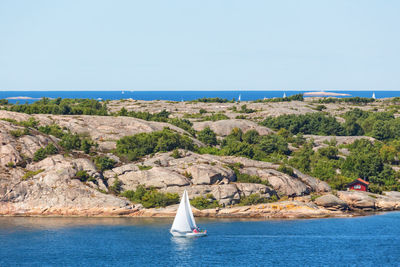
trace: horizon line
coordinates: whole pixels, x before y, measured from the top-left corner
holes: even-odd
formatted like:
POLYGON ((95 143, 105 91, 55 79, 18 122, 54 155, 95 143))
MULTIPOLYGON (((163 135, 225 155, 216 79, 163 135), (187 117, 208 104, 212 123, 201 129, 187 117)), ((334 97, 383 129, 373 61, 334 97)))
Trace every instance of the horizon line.
POLYGON ((167 91, 165 92, 172 91, 191 91, 195 92, 208 91, 239 91, 243 92, 247 91, 251 92, 252 91, 295 91, 304 92, 308 91, 313 92, 317 92, 340 91, 400 91, 400 89, 138 89, 134 90, 130 89, 55 89, 47 90, 41 89, 37 90, 33 89, 0 89, 0 92, 29 92, 33 91, 40 92, 45 92, 60 91, 64 92, 73 91, 92 91, 94 92, 99 91, 122 92, 150 92, 167 91))

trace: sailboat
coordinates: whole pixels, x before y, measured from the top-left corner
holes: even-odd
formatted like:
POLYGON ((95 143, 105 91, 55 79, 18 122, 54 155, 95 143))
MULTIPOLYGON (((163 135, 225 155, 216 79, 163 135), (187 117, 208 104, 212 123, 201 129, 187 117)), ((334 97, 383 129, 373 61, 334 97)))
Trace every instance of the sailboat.
POLYGON ((239 103, 241 100, 241 94, 239 94, 238 101, 239 103))
POLYGON ((375 94, 373 91, 372 98, 375 99, 376 99, 375 94))
POLYGON ((284 91, 283 98, 286 98, 287 97, 285 92, 284 91))
POLYGON ((190 204, 188 194, 186 190, 185 190, 181 199, 174 221, 170 230, 171 234, 176 237, 198 237, 207 235, 207 231, 200 231, 195 222, 194 218, 190 204))

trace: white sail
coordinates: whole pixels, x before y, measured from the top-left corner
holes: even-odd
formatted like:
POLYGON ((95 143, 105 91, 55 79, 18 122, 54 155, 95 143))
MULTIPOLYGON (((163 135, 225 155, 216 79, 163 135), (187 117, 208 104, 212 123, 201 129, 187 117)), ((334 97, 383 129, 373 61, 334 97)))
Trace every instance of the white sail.
POLYGON ((239 94, 238 100, 240 103, 241 99, 241 94, 239 94))
POLYGON ((192 232, 192 230, 196 228, 195 220, 194 219, 189 200, 188 195, 186 189, 184 192, 173 223, 171 229, 171 231, 175 231, 184 233, 185 232, 192 232))
POLYGON ((285 92, 284 91, 283 98, 286 98, 287 97, 285 92))
POLYGON ((375 99, 376 99, 375 94, 373 91, 372 98, 375 99))

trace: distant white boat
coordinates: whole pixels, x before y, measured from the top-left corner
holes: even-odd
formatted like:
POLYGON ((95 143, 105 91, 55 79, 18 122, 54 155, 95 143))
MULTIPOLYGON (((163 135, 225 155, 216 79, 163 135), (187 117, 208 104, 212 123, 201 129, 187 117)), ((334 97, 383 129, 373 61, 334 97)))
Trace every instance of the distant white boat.
POLYGON ((126 92, 122 91, 121 90, 121 94, 124 94, 126 92))
POLYGON ((283 98, 286 98, 287 97, 285 92, 284 91, 283 98))
POLYGON ((372 98, 375 99, 376 99, 375 93, 373 91, 372 98))
POLYGON ((97 98, 98 101, 102 101, 104 99, 100 98, 97 98))
POLYGON ((240 103, 241 99, 241 94, 239 94, 238 100, 240 103))
POLYGON ((171 234, 176 237, 199 237, 207 235, 207 231, 200 231, 195 222, 194 218, 190 204, 188 194, 186 190, 184 190, 175 218, 170 231, 171 234))

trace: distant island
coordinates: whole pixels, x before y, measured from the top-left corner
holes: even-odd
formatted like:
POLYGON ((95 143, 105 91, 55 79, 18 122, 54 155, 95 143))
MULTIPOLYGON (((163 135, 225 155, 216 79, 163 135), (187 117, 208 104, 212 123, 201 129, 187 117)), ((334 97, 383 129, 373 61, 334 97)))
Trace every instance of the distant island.
POLYGON ((15 97, 8 97, 5 99, 12 100, 38 100, 41 98, 35 98, 24 96, 19 96, 15 97))
POLYGON ((238 101, 221 98, 202 98, 190 101, 176 101, 108 100, 45 98, 30 104, 14 104, 0 98, 0 215, 45 216, 112 216, 171 217, 175 214, 180 195, 186 188, 196 216, 212 217, 309 218, 356 216, 375 211, 400 210, 400 113, 399 98, 375 99, 358 97, 336 98, 304 98, 302 94, 287 97, 249 101, 238 101))
POLYGON ((351 96, 350 94, 342 93, 329 92, 325 92, 319 91, 321 92, 306 92, 305 91, 304 96, 351 96))

